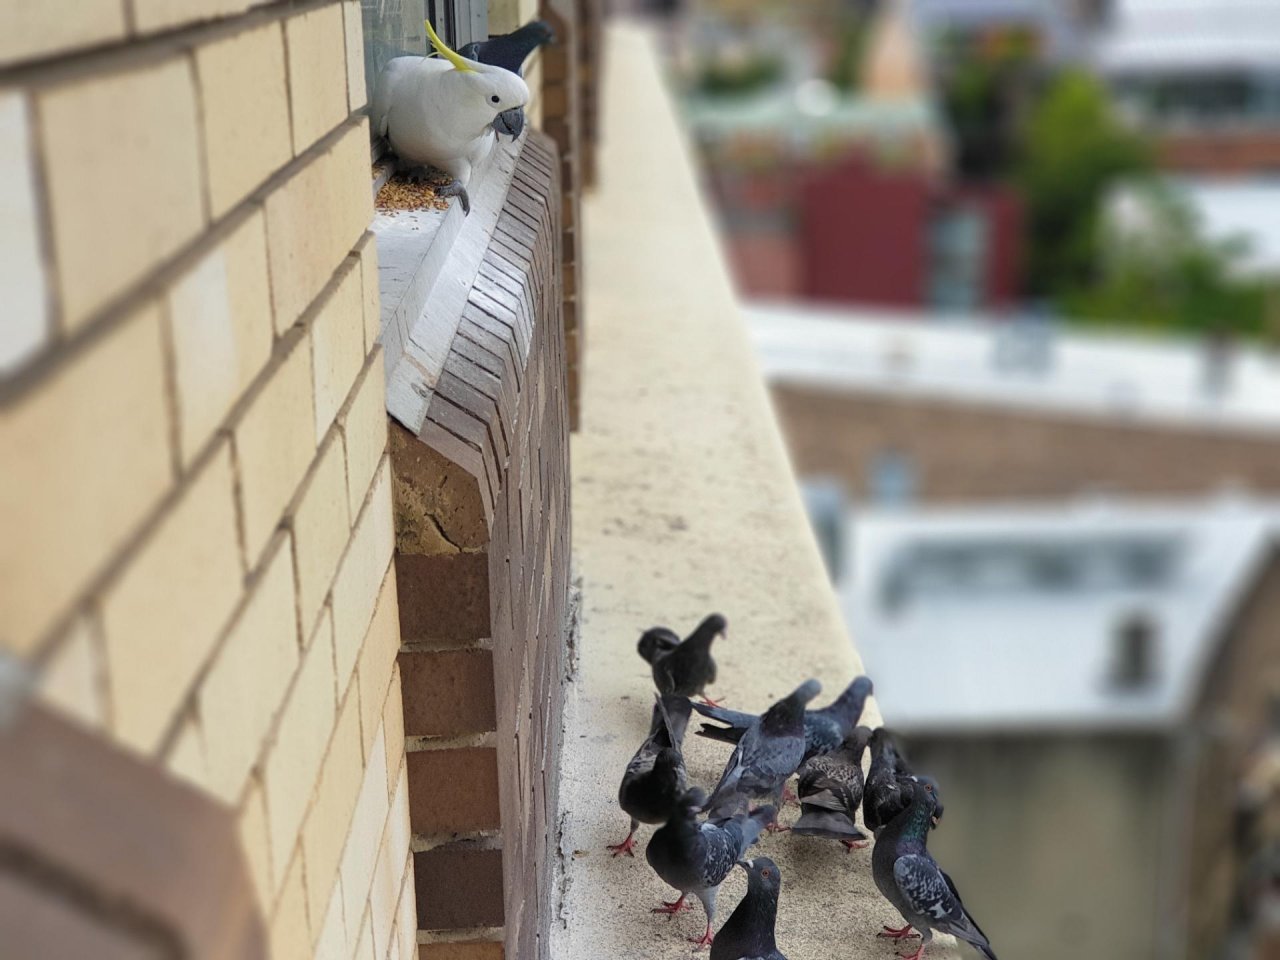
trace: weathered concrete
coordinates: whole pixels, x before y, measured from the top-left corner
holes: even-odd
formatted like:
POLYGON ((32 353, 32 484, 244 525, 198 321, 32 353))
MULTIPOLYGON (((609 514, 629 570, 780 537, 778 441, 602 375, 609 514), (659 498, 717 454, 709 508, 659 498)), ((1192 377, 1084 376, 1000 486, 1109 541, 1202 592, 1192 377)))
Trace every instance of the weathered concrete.
MULTIPOLYGON (((705 614, 716 609, 728 616, 730 637, 715 648, 721 676, 713 692, 736 707, 761 708, 811 675, 819 677, 833 696, 861 669, 848 642, 797 492, 779 435, 648 39, 639 28, 622 25, 609 32, 600 189, 585 203, 585 247, 589 252, 582 430, 572 450, 574 551, 582 579, 582 620, 577 673, 570 695, 561 787, 566 884, 554 955, 558 958, 685 958, 693 949, 684 938, 701 932, 700 907, 669 922, 648 912, 671 893, 642 860, 651 828, 642 828, 639 858, 614 860, 604 847, 623 838, 628 821, 614 803, 621 772, 646 730, 654 685, 634 646, 641 628, 662 622, 686 632, 705 614)), ((869 850, 848 854, 837 844, 785 835, 766 838, 758 849, 779 861, 784 880, 778 932, 780 948, 792 960, 891 958, 895 950, 872 935, 897 916, 871 882, 869 850)), ((728 753, 723 746, 690 735, 687 754, 692 780, 712 787, 728 753)), ((739 870, 720 895, 719 920, 728 919, 745 886, 739 870)))

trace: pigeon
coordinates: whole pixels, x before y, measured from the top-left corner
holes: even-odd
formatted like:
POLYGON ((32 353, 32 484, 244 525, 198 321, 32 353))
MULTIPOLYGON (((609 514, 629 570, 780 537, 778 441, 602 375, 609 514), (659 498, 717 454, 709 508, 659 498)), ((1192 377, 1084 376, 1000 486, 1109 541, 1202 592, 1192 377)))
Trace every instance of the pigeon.
POLYGON ((726 619, 718 614, 711 614, 702 621, 690 636, 682 642, 673 632, 663 626, 644 631, 638 643, 638 653, 651 665, 655 683, 659 692, 687 697, 703 696, 705 687, 716 680, 716 665, 710 653, 710 646, 714 639, 725 634, 727 627, 726 619))
POLYGON ((933 786, 920 780, 909 780, 910 802, 883 830, 875 845, 872 856, 873 879, 881 892, 901 914, 907 925, 900 929, 886 928, 880 935, 897 941, 910 937, 912 928, 919 929, 922 943, 914 955, 903 955, 904 960, 921 960, 935 930, 951 935, 970 944, 989 960, 997 960, 987 937, 968 913, 951 878, 942 870, 926 848, 934 807, 933 786))
POLYGON ((551 26, 543 20, 534 20, 510 33, 491 37, 484 41, 472 42, 460 48, 459 53, 462 57, 504 69, 520 76, 525 61, 537 48, 554 40, 555 34, 551 26))
MULTIPOLYGON (((890 733, 885 728, 877 728, 870 739, 871 763, 866 777, 863 803, 864 825, 876 835, 910 802, 910 789, 900 784, 900 778, 912 776, 911 768, 900 752, 890 733)), ((934 825, 943 817, 943 807, 937 784, 930 778, 923 778, 934 787, 933 795, 935 803, 934 825)))
POLYGON ((628 764, 619 789, 618 800, 622 810, 631 817, 630 831, 623 842, 608 847, 616 857, 622 853, 634 857, 635 836, 639 823, 662 824, 668 820, 678 801, 687 790, 687 778, 681 747, 691 710, 689 699, 672 695, 657 695, 648 736, 628 764))
POLYGON ((465 214, 470 212, 470 200, 466 190, 474 166, 488 155, 496 141, 496 131, 517 137, 524 127, 524 109, 531 96, 524 79, 502 68, 463 58, 443 43, 428 20, 424 26, 440 58, 406 56, 393 58, 385 65, 376 83, 370 114, 374 134, 386 137, 397 157, 399 168, 420 179, 429 165, 446 172, 453 180, 437 192, 443 196, 458 196, 465 214))
POLYGON ((706 808, 713 820, 729 816, 752 799, 763 798, 778 806, 784 784, 803 762, 805 746, 803 719, 805 705, 821 692, 821 683, 811 678, 748 725, 731 755, 706 808))
POLYGON ((758 857, 738 864, 746 870, 748 877, 747 893, 715 937, 710 952, 710 960, 787 960, 776 947, 775 926, 781 883, 780 870, 772 860, 766 857, 758 857))
POLYGON ((667 823, 654 833, 646 849, 646 860, 664 882, 680 891, 680 898, 656 908, 652 912, 668 914, 669 918, 681 910, 688 895, 693 894, 702 902, 706 916, 706 928, 703 936, 692 941, 700 945, 710 945, 713 940, 711 929, 715 914, 716 897, 721 883, 750 846, 756 842, 764 828, 776 818, 776 811, 770 806, 750 812, 741 812, 724 822, 698 821, 697 815, 706 802, 705 792, 695 787, 684 795, 667 823))
MULTIPOLYGON (((805 738, 805 760, 832 751, 842 744, 859 722, 866 699, 873 691, 872 681, 867 676, 859 676, 853 680, 833 703, 817 710, 806 711, 804 718, 805 738)), ((757 719, 754 715, 713 705, 694 704, 694 709, 704 716, 728 726, 700 725, 699 736, 724 742, 737 743, 749 725, 757 719)))
POLYGON ((855 818, 861 805, 864 782, 861 764, 866 745, 872 734, 870 728, 858 726, 839 748, 830 753, 812 757, 804 762, 798 772, 798 793, 802 815, 790 829, 794 834, 828 838, 841 841, 849 851, 865 845, 866 835, 856 827, 855 818))

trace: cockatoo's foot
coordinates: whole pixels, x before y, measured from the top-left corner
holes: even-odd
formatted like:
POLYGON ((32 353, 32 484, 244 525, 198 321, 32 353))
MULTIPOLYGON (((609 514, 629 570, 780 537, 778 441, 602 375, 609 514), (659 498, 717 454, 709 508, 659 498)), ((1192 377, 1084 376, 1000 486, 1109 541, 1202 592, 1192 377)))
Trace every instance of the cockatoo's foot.
POLYGON ((886 926, 883 927, 883 931, 876 935, 878 938, 889 939, 897 941, 919 936, 909 924, 901 928, 893 928, 886 926))
POLYGON ((471 205, 468 193, 460 181, 456 179, 436 190, 437 196, 446 197, 458 197, 465 215, 469 215, 471 209, 471 205))
POLYGON ((847 852, 851 853, 855 850, 865 849, 868 845, 868 841, 858 841, 842 840, 840 841, 846 848, 847 852))
POLYGON ((713 935, 711 931, 711 925, 708 919, 706 930, 701 938, 688 938, 690 942, 698 946, 711 946, 713 942, 713 935))
POLYGON ((652 913, 664 914, 668 915, 669 920, 673 918, 675 914, 685 909, 691 909, 685 905, 685 900, 688 894, 683 894, 680 898, 673 902, 665 902, 660 906, 651 910, 652 913))
POLYGON ((621 843, 614 845, 608 845, 607 849, 611 851, 614 857, 624 854, 634 858, 634 849, 636 845, 635 834, 633 830, 621 843))

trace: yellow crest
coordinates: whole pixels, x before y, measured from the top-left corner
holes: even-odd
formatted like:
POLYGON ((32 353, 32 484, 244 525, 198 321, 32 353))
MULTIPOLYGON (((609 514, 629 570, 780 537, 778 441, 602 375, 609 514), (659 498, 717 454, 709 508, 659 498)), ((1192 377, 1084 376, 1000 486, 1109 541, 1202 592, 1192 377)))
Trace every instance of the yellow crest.
POLYGON ((475 72, 473 67, 462 57, 446 45, 435 32, 430 20, 424 22, 430 41, 437 52, 458 70, 464 72, 475 72))

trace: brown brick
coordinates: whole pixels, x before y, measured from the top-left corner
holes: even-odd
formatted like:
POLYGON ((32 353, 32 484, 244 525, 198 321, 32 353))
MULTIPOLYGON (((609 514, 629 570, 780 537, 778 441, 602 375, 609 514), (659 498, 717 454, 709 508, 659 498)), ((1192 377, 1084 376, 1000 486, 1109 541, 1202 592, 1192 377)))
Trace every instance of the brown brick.
POLYGON ((470 843, 462 842, 437 847, 429 851, 414 853, 417 906, 420 930, 444 930, 499 926, 504 922, 502 851, 482 848, 470 843))
POLYGON ((499 942, 458 942, 422 944, 418 948, 418 960, 503 960, 504 956, 503 944, 499 942))
POLYGON ((275 22, 196 49, 196 67, 201 99, 205 149, 212 213, 216 218, 232 208, 292 156, 283 36, 279 22, 275 22))
POLYGON ((489 559, 483 552, 429 556, 402 554, 397 556, 396 571, 399 590, 402 638, 405 642, 468 643, 488 637, 490 632, 489 559))
POLYGON ((411 824, 415 835, 434 836, 497 829, 500 825, 497 753, 493 747, 462 748, 418 751, 408 754, 411 824))
POLYGON ((190 66, 186 59, 171 59, 124 73, 92 76, 49 89, 39 96, 45 176, 49 194, 52 236, 65 324, 73 330, 197 235, 204 223, 195 95, 190 66))
POLYGON ((486 649, 430 652, 402 652, 399 659, 405 694, 405 733, 410 736, 452 736, 496 730, 493 654, 486 649))
POLYGON ((342 121, 348 115, 346 49, 342 8, 334 3, 290 18, 285 21, 285 35, 288 52, 289 85, 292 108, 294 153, 301 153, 342 121))
POLYGON ((394 473, 397 517, 397 549, 402 553, 428 554, 453 552, 483 547, 488 539, 488 527, 478 485, 474 476, 462 467, 457 465, 394 421, 390 427, 390 443, 394 473))

